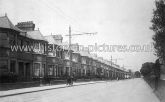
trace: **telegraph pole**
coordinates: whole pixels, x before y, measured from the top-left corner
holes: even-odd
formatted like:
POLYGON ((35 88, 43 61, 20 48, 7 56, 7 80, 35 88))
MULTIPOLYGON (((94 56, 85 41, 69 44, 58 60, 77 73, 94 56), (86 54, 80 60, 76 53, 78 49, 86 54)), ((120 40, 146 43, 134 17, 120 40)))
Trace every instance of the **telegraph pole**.
POLYGON ((71 60, 72 60, 71 57, 71 26, 69 26, 69 76, 73 75, 72 74, 72 69, 71 66, 72 68, 71 63, 72 65, 71 60))
POLYGON ((111 56, 111 67, 112 65, 112 54, 111 56))
POLYGON ((85 35, 97 34, 97 32, 91 33, 84 33, 76 34, 72 34, 71 30, 71 26, 69 26, 69 35, 65 35, 68 36, 69 36, 69 76, 72 76, 72 57, 71 53, 72 55, 71 50, 71 40, 72 36, 85 35))

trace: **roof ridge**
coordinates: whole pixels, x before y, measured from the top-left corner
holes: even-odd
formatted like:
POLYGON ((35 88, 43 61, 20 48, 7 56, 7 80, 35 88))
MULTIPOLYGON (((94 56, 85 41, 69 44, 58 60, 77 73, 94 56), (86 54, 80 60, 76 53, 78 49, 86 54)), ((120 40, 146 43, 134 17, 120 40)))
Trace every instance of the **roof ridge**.
POLYGON ((6 24, 8 27, 7 28, 20 32, 25 32, 23 31, 18 28, 12 23, 8 17, 9 16, 4 15, 6 16, 1 16, 0 18, 6 20, 7 23, 6 24))
POLYGON ((43 35, 40 31, 41 30, 38 30, 43 38, 43 39, 47 41, 47 39, 45 39, 45 37, 43 35))
POLYGON ((48 42, 46 38, 45 40, 45 38, 41 32, 39 31, 41 30, 33 30, 31 31, 27 31, 27 34, 31 36, 32 36, 33 39, 41 40, 46 41, 48 42), (35 38, 34 36, 37 36, 35 35, 39 36, 39 38, 35 38))
POLYGON ((7 19, 9 23, 10 28, 15 27, 12 23, 7 16, 5 16, 7 19))

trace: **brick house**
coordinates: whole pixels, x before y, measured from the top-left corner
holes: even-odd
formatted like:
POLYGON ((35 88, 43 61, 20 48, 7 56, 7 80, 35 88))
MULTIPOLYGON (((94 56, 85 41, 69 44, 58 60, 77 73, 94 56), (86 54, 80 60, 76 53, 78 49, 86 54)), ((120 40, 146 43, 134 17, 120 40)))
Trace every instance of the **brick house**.
MULTIPOLYGON (((31 80, 32 76, 32 65, 33 59, 32 52, 21 47, 25 46, 23 45, 32 44, 29 42, 31 42, 34 40, 28 37, 27 36, 26 32, 21 30, 12 24, 12 23, 7 16, 2 16, 4 17, 0 17, 0 53, 0 72, 2 76, 5 74, 7 78, 9 76, 16 75, 18 80, 16 81, 27 81, 31 80)), ((10 79, 6 80, 4 81, 10 81, 10 79)))
POLYGON ((64 77, 65 75, 63 61, 63 50, 60 45, 61 45, 62 41, 62 39, 63 39, 61 35, 47 35, 49 36, 45 36, 45 39, 49 42, 48 49, 49 47, 48 51, 47 62, 47 67, 48 75, 55 79, 59 79, 64 77))
POLYGON ((127 72, 120 69, 119 66, 109 61, 102 58, 100 58, 89 53, 88 51, 80 52, 77 51, 78 46, 76 46, 79 44, 72 44, 71 52, 69 54, 69 51, 68 44, 62 42, 63 40, 62 36, 60 35, 55 35, 43 36, 39 29, 35 31, 35 24, 31 21, 25 22, 21 22, 14 26, 7 16, 2 16, 4 17, 0 17, 0 78, 6 80, 0 80, 2 82, 9 82, 14 80, 9 80, 6 78, 15 78, 14 82, 15 81, 31 81, 45 78, 46 77, 50 77, 54 79, 63 79, 67 77, 69 75, 73 75, 78 78, 100 78, 104 77, 107 78, 116 79, 117 77, 121 79, 127 77, 125 76, 129 74, 127 72), (72 46, 76 45, 75 47, 72 46))
POLYGON ((32 58, 33 60, 32 67, 33 65, 32 70, 32 78, 35 79, 43 79, 46 75, 47 74, 46 71, 46 63, 47 51, 48 41, 44 38, 39 29, 37 30, 35 30, 35 24, 31 21, 27 21, 29 22, 23 22, 17 23, 16 27, 17 27, 22 30, 26 32, 27 37, 33 39, 31 42, 32 44, 33 49, 32 54, 33 58, 32 58))

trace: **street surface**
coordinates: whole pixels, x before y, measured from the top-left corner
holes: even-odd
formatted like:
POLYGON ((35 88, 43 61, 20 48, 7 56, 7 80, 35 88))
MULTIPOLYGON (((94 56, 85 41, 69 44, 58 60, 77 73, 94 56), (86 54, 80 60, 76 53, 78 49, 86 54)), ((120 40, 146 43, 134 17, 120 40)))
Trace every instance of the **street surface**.
POLYGON ((131 79, 129 80, 113 81, 109 81, 104 83, 100 83, 84 85, 70 87, 58 89, 43 91, 31 93, 23 94, 19 95, 11 96, 0 98, 0 102, 159 102, 158 98, 155 96, 152 90, 148 85, 143 79, 131 79))

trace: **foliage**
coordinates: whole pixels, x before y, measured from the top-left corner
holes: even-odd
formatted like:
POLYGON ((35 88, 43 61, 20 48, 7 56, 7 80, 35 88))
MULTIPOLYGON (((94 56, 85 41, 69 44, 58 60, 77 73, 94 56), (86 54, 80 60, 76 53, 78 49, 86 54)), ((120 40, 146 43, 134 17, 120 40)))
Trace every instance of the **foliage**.
POLYGON ((147 62, 143 64, 142 65, 142 66, 140 70, 141 74, 144 76, 150 75, 153 71, 154 65, 155 64, 151 62, 147 62))
POLYGON ((155 35, 153 37, 154 43, 155 53, 159 58, 163 58, 164 61, 165 59, 164 60, 165 56, 165 1, 163 0, 156 0, 155 3, 156 9, 154 9, 153 13, 153 17, 151 21, 152 22, 152 26, 151 28, 155 33, 155 35))
POLYGON ((139 78, 141 75, 142 74, 138 71, 136 71, 134 75, 135 75, 135 77, 139 78))

